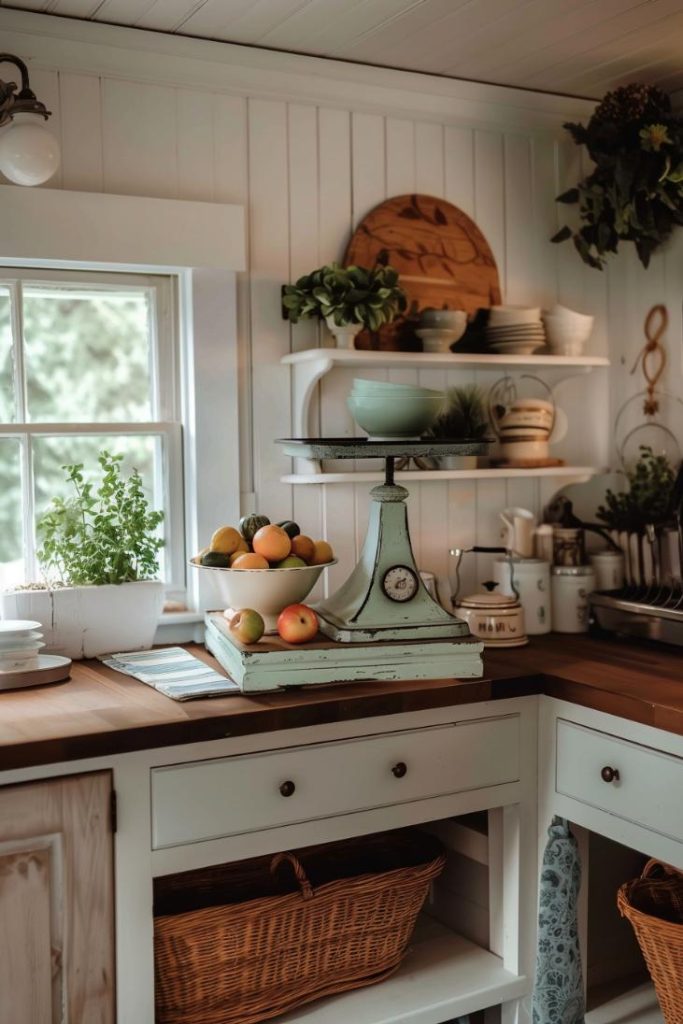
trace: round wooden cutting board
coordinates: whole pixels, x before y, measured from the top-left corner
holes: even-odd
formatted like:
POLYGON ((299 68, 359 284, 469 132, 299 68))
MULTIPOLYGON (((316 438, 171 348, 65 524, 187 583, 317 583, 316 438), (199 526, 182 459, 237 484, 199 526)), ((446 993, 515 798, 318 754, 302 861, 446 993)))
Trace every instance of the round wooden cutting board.
MULTIPOLYGON (((474 222, 461 210, 444 200, 425 195, 414 194, 396 196, 378 205, 360 222, 349 243, 344 258, 345 266, 353 264, 369 268, 378 263, 388 263, 399 272, 401 285, 408 297, 408 314, 414 314, 428 307, 458 309, 471 313, 500 303, 501 297, 497 267, 488 243, 474 222)), ((380 329, 378 338, 365 331, 356 337, 356 348, 378 348, 389 351, 419 349, 421 344, 414 334, 414 325, 405 316, 380 329)))

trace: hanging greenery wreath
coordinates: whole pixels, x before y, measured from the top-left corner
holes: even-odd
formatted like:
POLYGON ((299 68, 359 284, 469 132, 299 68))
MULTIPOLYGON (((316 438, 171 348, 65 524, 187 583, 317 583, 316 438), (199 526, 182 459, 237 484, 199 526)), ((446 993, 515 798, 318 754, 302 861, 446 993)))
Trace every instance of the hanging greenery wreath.
POLYGON ((634 83, 608 93, 597 107, 587 125, 568 123, 563 125, 578 145, 585 145, 595 166, 590 176, 556 198, 559 203, 578 204, 582 226, 576 231, 565 225, 551 240, 557 243, 571 238, 583 261, 592 267, 602 270, 606 253, 616 253, 620 241, 633 241, 642 264, 647 268, 652 253, 669 237, 675 226, 683 225, 683 118, 672 112, 670 98, 658 88, 634 83))

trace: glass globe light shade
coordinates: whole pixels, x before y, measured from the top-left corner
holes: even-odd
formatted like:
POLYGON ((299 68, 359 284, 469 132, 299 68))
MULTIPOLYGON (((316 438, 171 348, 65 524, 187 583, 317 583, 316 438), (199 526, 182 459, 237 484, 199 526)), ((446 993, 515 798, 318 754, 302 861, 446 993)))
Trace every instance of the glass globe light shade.
POLYGON ((20 113, 15 115, 9 125, 0 129, 0 171, 11 181, 22 186, 34 186, 42 184, 52 177, 59 165, 60 159, 59 143, 46 126, 43 117, 30 113, 20 113))

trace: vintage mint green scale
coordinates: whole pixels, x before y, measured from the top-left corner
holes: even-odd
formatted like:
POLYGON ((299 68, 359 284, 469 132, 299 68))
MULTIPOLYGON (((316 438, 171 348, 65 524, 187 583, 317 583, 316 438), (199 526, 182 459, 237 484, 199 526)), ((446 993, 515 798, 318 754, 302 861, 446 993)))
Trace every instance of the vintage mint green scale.
POLYGON ((280 442, 288 454, 314 459, 329 458, 383 458, 385 462, 385 482, 372 489, 368 528, 359 560, 347 580, 333 595, 316 605, 321 631, 333 640, 343 643, 365 643, 373 641, 394 641, 459 640, 470 637, 468 626, 445 611, 426 589, 414 560, 408 526, 406 501, 409 491, 395 482, 394 470, 396 457, 432 458, 436 456, 481 454, 486 448, 486 442, 424 441, 375 442, 353 439, 308 441, 288 440, 280 442))
POLYGON ((223 612, 209 612, 206 617, 206 645, 245 693, 256 693, 303 686, 348 683, 364 680, 392 681, 449 678, 476 678, 482 676, 482 643, 471 635, 466 624, 447 613, 425 588, 414 559, 408 529, 406 499, 409 491, 395 482, 394 471, 396 458, 481 454, 486 448, 486 442, 411 441, 381 442, 350 439, 288 440, 279 441, 288 455, 316 460, 382 458, 385 462, 385 481, 372 490, 368 529, 359 561, 346 581, 333 595, 315 606, 322 634, 309 643, 294 647, 277 636, 266 636, 256 645, 242 645, 230 634, 223 612))

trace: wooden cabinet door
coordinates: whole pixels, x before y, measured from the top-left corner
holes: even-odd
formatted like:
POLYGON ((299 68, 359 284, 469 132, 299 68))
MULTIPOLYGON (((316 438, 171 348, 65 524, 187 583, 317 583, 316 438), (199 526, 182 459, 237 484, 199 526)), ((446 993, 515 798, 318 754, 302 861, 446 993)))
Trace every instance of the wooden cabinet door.
POLYGON ((110 772, 100 772, 0 788, 0 1021, 15 1024, 115 1024, 113 868, 113 848, 110 811, 112 785, 110 772))

